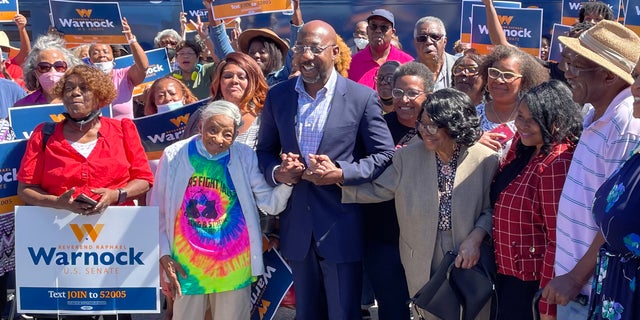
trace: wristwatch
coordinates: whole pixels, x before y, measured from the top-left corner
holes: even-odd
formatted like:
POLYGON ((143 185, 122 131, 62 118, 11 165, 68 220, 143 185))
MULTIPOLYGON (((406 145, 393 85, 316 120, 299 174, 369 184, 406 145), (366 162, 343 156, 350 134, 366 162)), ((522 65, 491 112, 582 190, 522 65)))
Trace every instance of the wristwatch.
POLYGON ((118 191, 118 200, 117 204, 121 204, 125 202, 127 199, 127 193, 123 188, 119 188, 118 191))

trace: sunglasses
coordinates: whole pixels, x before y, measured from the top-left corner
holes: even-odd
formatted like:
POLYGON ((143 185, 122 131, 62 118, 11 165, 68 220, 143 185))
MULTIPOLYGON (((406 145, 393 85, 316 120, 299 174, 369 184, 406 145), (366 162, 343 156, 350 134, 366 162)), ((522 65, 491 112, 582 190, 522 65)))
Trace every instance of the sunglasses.
POLYGON ((57 61, 52 64, 47 62, 41 62, 37 64, 37 71, 40 73, 46 73, 50 71, 52 67, 58 72, 65 72, 67 69, 67 63, 64 61, 57 61))
POLYGON ((416 42, 420 42, 421 43, 429 41, 427 40, 430 39, 431 39, 432 42, 437 42, 441 40, 441 39, 445 37, 445 35, 439 34, 430 33, 430 34, 416 36, 415 38, 416 42))
POLYGON ((493 79, 497 79, 501 78, 504 82, 509 83, 513 82, 517 79, 522 77, 522 75, 511 72, 504 72, 496 68, 491 67, 489 68, 488 69, 488 76, 493 79))
POLYGON ((387 25, 381 25, 373 24, 369 24, 368 26, 371 30, 375 32, 376 31, 379 29, 380 29, 382 33, 386 33, 390 28, 391 30, 391 26, 387 25))
POLYGON ((456 76, 463 76, 461 75, 473 76, 478 74, 479 68, 478 66, 470 65, 457 65, 459 66, 455 66, 452 70, 453 75, 456 76))
POLYGON ((161 46, 166 46, 170 45, 175 46, 179 43, 178 42, 173 40, 164 40, 160 41, 160 43, 161 46))
POLYGON ((375 79, 378 83, 383 84, 392 84, 393 79, 393 75, 386 75, 382 76, 376 76, 375 79))

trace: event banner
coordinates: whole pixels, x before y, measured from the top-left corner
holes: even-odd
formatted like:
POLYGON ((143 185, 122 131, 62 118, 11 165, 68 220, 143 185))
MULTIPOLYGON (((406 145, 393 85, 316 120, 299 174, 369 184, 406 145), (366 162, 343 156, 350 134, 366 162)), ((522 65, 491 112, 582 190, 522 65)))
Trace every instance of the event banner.
POLYGON ((17 174, 21 160, 25 151, 27 140, 17 140, 13 141, 5 142, 0 143, 0 217, 14 212, 14 206, 24 204, 17 196, 17 187, 18 183, 17 178, 17 174))
MULTIPOLYGON (((18 139, 28 139, 38 124, 45 122, 59 122, 65 119, 63 114, 66 110, 62 104, 47 104, 45 105, 24 106, 18 107, 13 107, 8 109, 9 116, 9 120, 18 139)), ((108 117, 112 116, 111 106, 110 105, 101 109, 102 116, 108 117)))
MULTIPOLYGON (((159 48, 146 51, 145 52, 148 59, 149 65, 146 72, 146 76, 142 83, 134 88, 133 93, 134 96, 142 94, 146 88, 150 86, 154 81, 172 73, 171 70, 170 64, 166 50, 166 48, 159 48)), ((120 57, 115 59, 115 68, 125 68, 134 64, 134 59, 132 54, 120 57)))
POLYGON ((291 0, 215 0, 212 4, 213 10, 213 14, 216 19, 222 19, 241 16, 256 15, 254 14, 277 12, 289 12, 293 10, 293 6, 291 0))
POLYGON ((257 281, 252 284, 251 293, 252 308, 251 313, 251 320, 270 320, 274 317, 277 310, 285 295, 293 283, 292 273, 289 267, 281 256, 274 248, 263 252, 263 260, 265 269, 265 273, 257 278, 257 281))
POLYGON ((96 2, 80 1, 58 0, 49 0, 52 25, 60 32, 64 34, 65 41, 69 43, 97 43, 120 44, 128 44, 126 37, 123 33, 123 29, 120 10, 118 2, 96 2))
POLYGON ((15 216, 16 285, 18 313, 68 314, 156 313, 160 313, 159 284, 159 215, 157 207, 124 207, 110 206, 101 214, 84 216, 65 210, 33 206, 17 206, 15 216))
POLYGON ((552 38, 550 43, 549 52, 549 61, 553 61, 558 62, 561 60, 561 56, 562 46, 558 38, 560 36, 567 36, 571 27, 569 26, 558 24, 554 24, 552 38))
MULTIPOLYGON (((570 26, 578 22, 579 18, 579 12, 581 8, 581 4, 585 2, 594 2, 590 0, 563 0, 562 7, 562 18, 561 23, 564 25, 568 25, 570 26)), ((613 12, 615 21, 620 18, 620 8, 623 0, 599 0, 597 1, 606 3, 613 12)))
MULTIPOLYGON (((462 43, 471 43, 472 16, 472 5, 480 5, 484 8, 481 0, 462 0, 461 19, 461 33, 460 38, 462 43)), ((503 1, 494 1, 493 3, 496 8, 500 7, 507 8, 521 8, 521 2, 503 1)))
POLYGON ((4 0, 0 1, 0 22, 13 22, 14 16, 19 12, 18 5, 18 0, 4 0))
POLYGON ((205 26, 207 26, 209 22, 208 20, 207 11, 203 6, 203 0, 182 0, 182 4, 183 10, 181 11, 186 13, 187 23, 187 32, 195 31, 195 28, 188 22, 191 20, 196 22, 199 15, 200 21, 204 23, 205 26))
POLYGON ((632 30, 640 36, 640 0, 628 0, 627 2, 625 18, 625 26, 632 30))
POLYGON ((182 138, 182 134, 190 116, 199 108, 207 104, 210 99, 204 99, 199 101, 168 112, 155 114, 139 118, 132 119, 136 126, 145 151, 149 160, 155 160, 160 158, 164 149, 168 146, 182 138))
MULTIPOLYGON (((541 44, 542 20, 543 10, 538 8, 496 8, 497 14, 508 42, 513 45, 518 47, 523 51, 538 57, 541 44)), ((487 54, 491 52, 493 46, 489 34, 486 22, 487 20, 484 6, 472 5, 472 15, 473 27, 471 32, 472 46, 481 54, 487 54)))

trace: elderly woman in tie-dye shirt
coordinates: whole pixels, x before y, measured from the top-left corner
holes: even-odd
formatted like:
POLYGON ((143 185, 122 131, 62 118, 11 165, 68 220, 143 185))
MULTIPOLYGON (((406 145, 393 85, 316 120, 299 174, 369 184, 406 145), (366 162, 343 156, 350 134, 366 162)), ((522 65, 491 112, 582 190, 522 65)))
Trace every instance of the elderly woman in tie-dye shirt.
POLYGON ((163 271, 162 287, 165 294, 175 297, 174 319, 203 319, 207 309, 211 310, 213 319, 249 319, 251 306, 250 289, 252 278, 263 273, 262 248, 258 208, 275 215, 284 209, 292 188, 284 185, 273 188, 265 182, 253 150, 246 145, 234 142, 242 122, 239 108, 231 102, 220 100, 211 103, 202 110, 200 124, 200 134, 173 144, 164 151, 156 173, 156 181, 151 196, 151 205, 160 207, 160 260, 163 271))

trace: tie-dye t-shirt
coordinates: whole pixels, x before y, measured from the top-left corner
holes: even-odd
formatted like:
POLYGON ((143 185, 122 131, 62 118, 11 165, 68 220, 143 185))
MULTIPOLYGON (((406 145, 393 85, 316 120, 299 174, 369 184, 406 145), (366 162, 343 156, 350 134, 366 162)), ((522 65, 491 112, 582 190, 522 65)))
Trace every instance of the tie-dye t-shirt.
POLYGON ((223 292, 243 288, 251 284, 251 262, 249 234, 237 195, 227 167, 230 158, 228 154, 218 160, 209 160, 198 154, 195 138, 189 145, 189 158, 194 171, 186 189, 180 211, 176 217, 173 248, 173 257, 185 270, 187 278, 178 277, 183 294, 191 295, 223 292))

